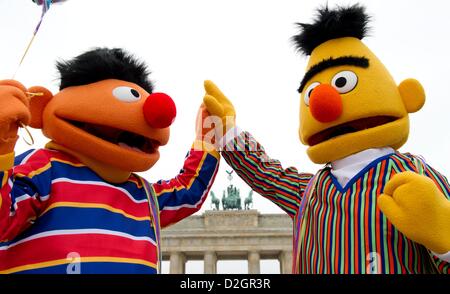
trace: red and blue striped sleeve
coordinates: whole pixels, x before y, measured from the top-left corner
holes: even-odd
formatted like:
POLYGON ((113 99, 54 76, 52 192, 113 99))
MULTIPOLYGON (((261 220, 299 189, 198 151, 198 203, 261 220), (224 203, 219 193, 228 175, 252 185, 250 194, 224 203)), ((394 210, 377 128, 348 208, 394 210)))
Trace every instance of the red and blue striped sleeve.
POLYGON ((50 192, 51 182, 51 161, 47 153, 41 150, 36 151, 32 150, 20 156, 15 159, 14 167, 0 171, 1 188, 0 189, 0 242, 12 240, 32 224, 39 214, 47 204, 50 192))
POLYGON ((161 227, 165 227, 169 225, 173 224, 194 213, 200 209, 205 200, 213 183, 218 170, 220 156, 215 150, 210 152, 203 150, 197 150, 192 148, 188 153, 185 159, 183 168, 177 176, 170 180, 162 181, 152 184, 153 189, 157 197, 160 211, 160 215, 161 227))
POLYGON ((295 167, 291 167, 284 169, 279 161, 271 158, 267 155, 263 147, 247 132, 242 132, 226 145, 221 153, 223 157, 226 161, 236 172, 253 190, 275 203, 288 214, 293 218, 297 212, 300 205, 301 198, 306 187, 313 175, 308 173, 299 173, 295 167))

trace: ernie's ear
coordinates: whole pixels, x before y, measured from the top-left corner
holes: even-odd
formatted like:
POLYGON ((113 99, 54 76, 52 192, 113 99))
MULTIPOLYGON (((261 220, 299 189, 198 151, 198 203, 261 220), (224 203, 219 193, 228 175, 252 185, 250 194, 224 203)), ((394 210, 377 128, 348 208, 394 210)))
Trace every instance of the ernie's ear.
POLYGON ((53 95, 49 90, 43 87, 39 86, 28 88, 28 92, 33 93, 30 99, 30 104, 29 108, 31 113, 31 120, 29 125, 34 128, 41 129, 43 125, 43 113, 46 106, 51 99, 52 99, 53 95))
POLYGON ((412 113, 417 111, 421 109, 425 102, 425 93, 424 89, 420 83, 420 82, 414 79, 407 79, 402 81, 398 87, 401 96, 406 109, 408 113, 412 113))

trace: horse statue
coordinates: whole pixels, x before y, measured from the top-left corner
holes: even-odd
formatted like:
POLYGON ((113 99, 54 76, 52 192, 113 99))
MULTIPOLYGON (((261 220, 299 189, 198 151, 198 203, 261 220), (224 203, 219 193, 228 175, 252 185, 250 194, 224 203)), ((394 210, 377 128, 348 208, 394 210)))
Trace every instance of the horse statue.
POLYGON ((226 210, 230 209, 231 210, 235 209, 240 210, 242 209, 241 202, 240 193, 239 189, 238 189, 231 184, 227 187, 226 195, 224 190, 224 193, 223 191, 222 203, 223 209, 226 210))
POLYGON ((244 206, 245 210, 248 210, 252 208, 253 207, 253 203, 252 198, 253 190, 251 190, 248 195, 245 199, 244 202, 244 206))
POLYGON ((213 191, 210 192, 211 196, 211 206, 213 210, 219 210, 220 201, 215 195, 213 191))

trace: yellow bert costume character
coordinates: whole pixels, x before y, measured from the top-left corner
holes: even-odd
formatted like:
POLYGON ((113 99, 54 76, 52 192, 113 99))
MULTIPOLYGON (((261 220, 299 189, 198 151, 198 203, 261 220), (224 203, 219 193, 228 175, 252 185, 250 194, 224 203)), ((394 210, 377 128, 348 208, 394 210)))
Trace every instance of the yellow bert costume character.
POLYGON ((209 112, 218 116, 225 122, 225 134, 220 141, 223 156, 230 166, 257 192, 275 203, 294 219, 293 273, 416 273, 449 272, 448 254, 450 246, 450 186, 446 178, 418 157, 396 151, 407 141, 409 130, 408 113, 416 112, 423 106, 425 99, 424 90, 418 81, 409 78, 397 85, 385 67, 362 41, 367 29, 368 17, 361 5, 335 9, 321 8, 313 24, 300 24, 301 33, 293 38, 299 50, 310 56, 306 71, 299 89, 301 96, 299 138, 309 147, 307 152, 312 161, 326 166, 314 175, 297 171, 295 167, 283 168, 279 161, 269 158, 259 143, 247 132, 241 132, 235 125, 235 113, 233 105, 211 81, 205 82, 206 95, 204 100, 209 112))

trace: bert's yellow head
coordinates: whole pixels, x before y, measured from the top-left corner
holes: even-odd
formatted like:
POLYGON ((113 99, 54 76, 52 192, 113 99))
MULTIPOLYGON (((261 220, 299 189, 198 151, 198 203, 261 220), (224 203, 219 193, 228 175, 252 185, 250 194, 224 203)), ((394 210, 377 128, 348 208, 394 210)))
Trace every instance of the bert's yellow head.
POLYGON ((310 56, 305 75, 299 89, 301 96, 299 136, 303 144, 310 146, 307 152, 312 161, 316 163, 327 163, 366 149, 389 146, 397 149, 406 142, 409 131, 409 121, 408 114, 419 110, 425 102, 424 90, 418 81, 409 78, 397 85, 385 67, 380 61, 361 40, 367 31, 368 18, 362 6, 355 5, 347 8, 340 7, 334 10, 326 8, 319 9, 317 18, 313 24, 300 24, 302 32, 293 38, 300 51, 310 56))

